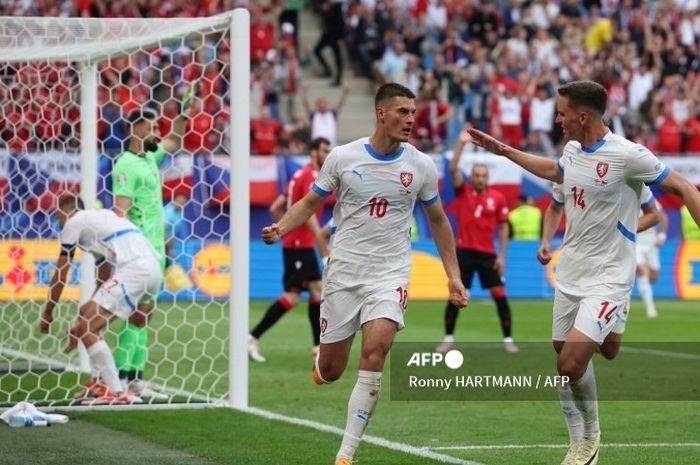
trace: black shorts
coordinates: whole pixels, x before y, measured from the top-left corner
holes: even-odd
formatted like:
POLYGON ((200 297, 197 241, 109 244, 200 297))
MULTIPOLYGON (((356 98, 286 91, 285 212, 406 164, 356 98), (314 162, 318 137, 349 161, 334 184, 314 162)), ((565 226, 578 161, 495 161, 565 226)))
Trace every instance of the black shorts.
POLYGON ((300 292, 303 290, 308 290, 308 283, 314 281, 321 281, 321 275, 316 254, 314 249, 291 249, 283 248, 283 255, 285 268, 283 282, 285 292, 300 292))
POLYGON ((462 281, 464 285, 468 290, 471 286, 474 272, 478 272, 481 285, 483 289, 490 289, 496 287, 503 286, 503 283, 498 273, 494 268, 496 255, 488 253, 471 250, 457 249, 457 255, 462 281))

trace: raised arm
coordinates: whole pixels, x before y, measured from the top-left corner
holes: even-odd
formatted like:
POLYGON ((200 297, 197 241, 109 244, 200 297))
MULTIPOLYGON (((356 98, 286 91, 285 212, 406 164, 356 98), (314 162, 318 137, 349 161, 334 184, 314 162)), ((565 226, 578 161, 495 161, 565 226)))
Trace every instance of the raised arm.
POLYGON ((523 152, 512 147, 476 129, 472 128, 468 130, 475 144, 497 155, 504 156, 533 174, 542 178, 558 183, 564 182, 562 172, 556 161, 548 158, 523 152))
POLYGON ((559 225, 563 214, 563 205, 553 200, 552 201, 545 211, 543 218, 543 223, 541 244, 537 253, 537 258, 541 264, 546 265, 550 262, 552 257, 551 254, 550 244, 559 225))
POLYGON ((470 124, 465 125, 460 133, 453 149, 453 154, 449 164, 449 170, 451 174, 454 189, 458 189, 464 184, 464 179, 461 171, 459 165, 464 147, 467 143, 471 142, 472 139, 468 131, 471 126, 470 124))
POLYGON ((306 222, 323 203, 326 198, 312 191, 292 206, 279 221, 263 228, 261 236, 265 243, 271 244, 281 239, 284 235, 306 222))
POLYGON ((185 132, 186 122, 190 112, 192 104, 198 93, 200 85, 200 80, 194 80, 183 93, 181 99, 181 109, 180 114, 173 123, 172 130, 168 137, 162 140, 163 147, 166 153, 171 154, 180 149, 185 132))
POLYGON ((341 95, 334 109, 334 110, 337 116, 338 115, 343 107, 347 100, 347 97, 350 91, 350 89, 349 85, 345 84, 343 84, 341 95))
POLYGON ((424 206, 434 240, 442 259, 443 265, 448 278, 449 301, 458 307, 463 307, 467 305, 469 300, 469 295, 462 282, 456 255, 456 250, 454 242, 453 233, 448 219, 443 210, 441 201, 438 199, 434 204, 424 206))

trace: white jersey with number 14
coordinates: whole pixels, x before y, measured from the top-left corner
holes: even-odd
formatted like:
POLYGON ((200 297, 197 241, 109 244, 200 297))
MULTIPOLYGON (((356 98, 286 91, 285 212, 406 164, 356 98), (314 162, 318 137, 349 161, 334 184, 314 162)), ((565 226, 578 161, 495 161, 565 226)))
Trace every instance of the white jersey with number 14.
POLYGON ((596 292, 631 291, 634 280, 636 260, 635 243, 643 186, 657 184, 665 179, 670 170, 645 147, 609 132, 599 142, 590 147, 583 147, 580 143, 571 141, 565 146, 563 154, 558 163, 564 178, 561 193, 553 199, 564 204, 566 213, 566 232, 556 272, 557 287, 562 291, 572 295, 589 295, 596 292))

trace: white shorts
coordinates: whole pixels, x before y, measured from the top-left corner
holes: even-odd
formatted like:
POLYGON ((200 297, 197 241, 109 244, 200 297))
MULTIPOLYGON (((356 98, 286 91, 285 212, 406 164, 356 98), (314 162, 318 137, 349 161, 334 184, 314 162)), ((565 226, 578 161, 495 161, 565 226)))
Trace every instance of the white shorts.
POLYGON ((93 296, 92 300, 105 309, 121 319, 128 319, 130 314, 136 309, 138 304, 147 298, 154 299, 159 290, 162 279, 162 271, 159 263, 155 260, 143 258, 117 268, 112 278, 103 283, 93 296))
POLYGON ((636 255, 637 265, 645 265, 649 268, 653 270, 660 270, 659 247, 653 245, 643 245, 637 244, 636 251, 636 255))
POLYGON ((346 288, 324 284, 324 288, 320 311, 321 320, 320 325, 321 333, 320 342, 326 344, 340 341, 349 338, 359 331, 364 323, 377 319, 384 318, 394 321, 397 325, 397 330, 404 329, 404 314, 406 309, 407 283, 405 279, 393 281, 384 281, 383 285, 376 284, 356 286, 346 288))
POLYGON ((628 291, 622 292, 611 292, 605 296, 588 296, 582 297, 566 294, 557 289, 555 293, 553 313, 552 339, 556 341, 565 341, 573 327, 599 344, 603 342, 610 332, 623 335, 629 312, 630 295, 628 291))

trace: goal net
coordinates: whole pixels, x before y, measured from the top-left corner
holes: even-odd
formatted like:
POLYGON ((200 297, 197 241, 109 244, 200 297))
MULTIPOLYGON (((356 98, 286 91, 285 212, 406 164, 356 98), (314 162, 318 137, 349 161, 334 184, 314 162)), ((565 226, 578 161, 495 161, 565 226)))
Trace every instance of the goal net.
MULTIPOLYGON (((164 158, 160 168, 165 214, 164 232, 168 258, 164 282, 148 326, 145 365, 127 353, 122 369, 143 370, 143 378, 159 396, 143 400, 147 406, 224 403, 244 407, 247 401, 247 368, 244 337, 247 333, 247 266, 231 267, 231 244, 238 243, 234 252, 247 265, 248 229, 247 133, 248 103, 248 13, 240 10, 210 18, 164 19, 0 18, 0 297, 0 409, 26 399, 42 406, 76 406, 87 403, 76 396, 91 375, 84 352, 64 353, 68 330, 76 320, 79 304, 88 300, 95 288, 95 265, 88 253, 75 258, 60 304, 56 308, 49 334, 42 334, 39 327, 59 251, 56 205, 61 195, 79 192, 88 209, 114 207, 112 169, 128 145, 131 128, 127 118, 134 111, 148 109, 155 114, 162 139, 173 138, 178 148, 164 158), (232 132, 245 135, 231 148, 232 132), (236 169, 233 196, 230 181, 232 164, 236 169), (183 105, 183 96, 192 93, 191 105, 183 105), (230 356, 230 347, 238 347, 239 356, 230 356), (237 309, 230 297, 235 293, 239 301, 237 309), (232 115, 231 108, 241 109, 243 115, 232 115), (232 196, 242 204, 230 206, 232 196), (229 328, 239 328, 238 335, 232 335, 229 328), (230 233, 233 222, 239 229, 230 233)), ((117 349, 121 322, 115 319, 103 335, 114 354, 117 349)))

